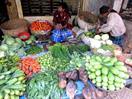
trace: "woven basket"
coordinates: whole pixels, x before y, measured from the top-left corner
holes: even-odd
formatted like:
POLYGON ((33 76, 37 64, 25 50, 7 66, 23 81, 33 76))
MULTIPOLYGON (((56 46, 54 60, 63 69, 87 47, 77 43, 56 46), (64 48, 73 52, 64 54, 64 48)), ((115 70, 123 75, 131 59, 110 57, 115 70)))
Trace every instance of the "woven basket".
POLYGON ((123 88, 122 90, 115 92, 108 92, 108 95, 105 97, 101 99, 132 99, 132 90, 131 90, 127 88, 123 88))
MULTIPOLYGON (((30 28, 31 33, 37 36, 38 35, 48 35, 48 33, 53 29, 45 30, 47 31, 43 30, 32 30, 31 25, 30 28)), ((49 21, 45 20, 44 21, 42 20, 38 20, 33 22, 47 22, 52 25, 49 21)))
POLYGON ((4 23, 0 26, 2 31, 3 31, 4 34, 9 34, 7 35, 15 36, 16 37, 19 33, 24 32, 28 32, 28 22, 26 20, 22 19, 13 19, 11 20, 10 20, 4 23))

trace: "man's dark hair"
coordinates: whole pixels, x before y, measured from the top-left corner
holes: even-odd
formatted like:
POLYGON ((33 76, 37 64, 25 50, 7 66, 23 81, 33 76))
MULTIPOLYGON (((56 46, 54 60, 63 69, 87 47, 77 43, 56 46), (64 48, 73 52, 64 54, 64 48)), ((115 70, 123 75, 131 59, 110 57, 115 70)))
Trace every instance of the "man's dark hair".
POLYGON ((104 7, 103 5, 100 9, 100 14, 104 14, 108 12, 109 12, 110 7, 109 9, 109 7, 104 5, 104 7))
POLYGON ((113 12, 117 13, 115 10, 111 9, 110 8, 110 7, 104 5, 104 7, 103 5, 100 9, 100 14, 104 14, 108 12, 113 12))

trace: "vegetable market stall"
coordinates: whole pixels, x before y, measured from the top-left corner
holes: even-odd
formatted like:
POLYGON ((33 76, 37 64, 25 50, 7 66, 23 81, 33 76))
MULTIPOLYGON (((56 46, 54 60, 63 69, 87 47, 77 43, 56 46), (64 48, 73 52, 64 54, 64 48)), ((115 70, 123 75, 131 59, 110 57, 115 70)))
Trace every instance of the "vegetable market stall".
MULTIPOLYGON (((97 98, 106 99, 111 94, 110 91, 114 93, 124 89, 125 87, 126 80, 130 78, 128 74, 128 71, 125 65, 126 61, 122 60, 119 56, 122 56, 120 49, 113 45, 109 38, 108 34, 98 35, 94 32, 86 32, 80 36, 82 41, 76 38, 73 39, 69 39, 69 41, 64 43, 57 43, 52 46, 50 39, 46 40, 40 40, 33 34, 28 35, 28 38, 23 40, 23 36, 25 39, 25 34, 24 32, 24 36, 21 33, 22 37, 14 37, 5 34, 1 43, 0 48, 0 99, 16 99, 23 95, 28 99, 54 99, 66 99, 91 98, 97 98), (108 95, 104 94, 104 92, 108 92, 108 95)), ((131 57, 129 57, 128 63, 131 63, 131 57)), ((38 29, 36 26, 32 29, 38 29)), ((20 97, 21 99, 25 97, 20 97)))

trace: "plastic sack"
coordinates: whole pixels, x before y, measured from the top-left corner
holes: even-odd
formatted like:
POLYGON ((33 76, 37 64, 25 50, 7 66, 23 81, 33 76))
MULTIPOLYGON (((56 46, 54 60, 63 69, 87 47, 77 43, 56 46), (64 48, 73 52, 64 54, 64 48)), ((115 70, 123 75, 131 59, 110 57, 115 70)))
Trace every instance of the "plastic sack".
POLYGON ((56 29, 52 31, 53 35, 52 33, 51 39, 52 41, 57 42, 62 42, 66 40, 69 36, 72 36, 72 31, 68 30, 69 29, 65 29, 59 30, 56 29))

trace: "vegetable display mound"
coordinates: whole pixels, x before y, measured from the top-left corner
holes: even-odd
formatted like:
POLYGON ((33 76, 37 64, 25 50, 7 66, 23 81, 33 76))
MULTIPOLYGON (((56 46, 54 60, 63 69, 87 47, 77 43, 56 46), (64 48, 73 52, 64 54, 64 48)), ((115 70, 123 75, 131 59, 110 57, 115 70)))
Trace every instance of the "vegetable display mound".
POLYGON ((88 72, 89 77, 96 86, 99 87, 104 88, 102 89, 113 91, 118 90, 124 87, 124 84, 127 78, 128 80, 129 76, 127 73, 127 69, 124 65, 124 63, 118 61, 115 57, 111 57, 101 56, 93 55, 92 57, 88 56, 86 56, 86 63, 85 65, 88 72))
POLYGON ((49 52, 44 55, 40 57, 37 58, 39 59, 37 59, 40 65, 41 65, 42 71, 48 71, 46 70, 56 71, 57 74, 57 72, 62 70, 62 71, 67 69, 68 62, 69 61, 58 58, 54 58, 50 52, 49 52))
POLYGON ((37 58, 39 59, 37 59, 43 71, 49 70, 50 68, 50 70, 55 66, 51 66, 53 65, 53 58, 50 52, 49 52, 44 55, 40 57, 37 58))
POLYGON ((30 58, 32 57, 28 57, 21 60, 21 65, 20 66, 21 70, 23 70, 25 74, 29 77, 31 77, 34 73, 38 73, 40 70, 40 66, 36 59, 30 58))
POLYGON ((90 47, 89 46, 84 44, 80 44, 76 45, 77 44, 72 44, 67 46, 70 54, 73 54, 75 52, 82 53, 86 52, 90 50, 90 47))
POLYGON ((2 58, 0 58, 0 72, 5 72, 9 70, 14 67, 18 66, 20 61, 20 58, 16 55, 12 55, 14 56, 9 56, 2 58))
POLYGON ((32 47, 26 50, 26 52, 28 55, 33 54, 37 54, 41 52, 42 52, 42 48, 41 48, 37 46, 32 46, 32 47))
POLYGON ((15 55, 22 56, 26 55, 24 48, 23 48, 25 44, 22 40, 18 38, 14 38, 8 35, 4 35, 3 38, 2 44, 0 46, 0 58, 7 56, 11 56, 15 55))
POLYGON ((25 75, 22 71, 17 68, 13 68, 5 72, 0 72, 0 99, 19 99, 19 96, 23 95, 26 87, 25 82, 25 75))
POLYGON ((27 83, 27 89, 26 87, 27 97, 29 99, 60 99, 60 98, 62 94, 62 90, 60 89, 59 88, 57 83, 58 83, 57 75, 54 75, 56 74, 52 71, 48 71, 46 72, 42 72, 38 74, 33 76, 27 83))
POLYGON ((34 31, 38 31, 42 30, 47 31, 52 29, 52 25, 48 22, 47 21, 41 22, 43 21, 38 22, 40 21, 36 21, 31 24, 31 29, 34 31))
POLYGON ((54 58, 58 58, 66 60, 69 60, 69 53, 68 48, 60 43, 56 43, 56 44, 50 47, 49 46, 49 50, 54 58))

